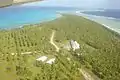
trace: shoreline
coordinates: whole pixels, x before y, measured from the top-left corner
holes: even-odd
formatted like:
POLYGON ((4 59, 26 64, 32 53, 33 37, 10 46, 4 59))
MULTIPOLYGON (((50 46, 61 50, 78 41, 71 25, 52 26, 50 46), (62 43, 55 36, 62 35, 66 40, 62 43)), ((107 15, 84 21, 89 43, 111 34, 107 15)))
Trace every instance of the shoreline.
POLYGON ((79 13, 89 16, 92 16, 98 18, 102 18, 112 20, 120 20, 119 18, 110 17, 102 16, 95 15, 91 14, 87 14, 81 11, 79 13))
POLYGON ((34 25, 44 24, 44 23, 48 22, 61 18, 63 15, 59 13, 58 14, 57 12, 56 17, 50 19, 44 20, 42 20, 38 22, 29 24, 30 23, 28 23, 21 25, 16 26, 8 28, 0 28, 0 30, 9 30, 22 28, 25 26, 34 25))
MULTIPOLYGON (((102 23, 94 19, 88 17, 88 16, 92 17, 90 16, 100 18, 100 16, 89 15, 81 13, 76 13, 76 15, 81 16, 87 19, 97 23, 112 31, 119 34, 120 36, 120 31, 116 30, 117 29, 112 28, 106 24, 104 23, 102 23)), ((107 19, 108 19, 110 18, 104 17, 102 18, 107 19)))
POLYGON ((26 4, 37 2, 40 2, 44 0, 33 0, 35 1, 31 0, 31 1, 19 2, 15 3, 14 1, 10 4, 2 6, 0 6, 0 8, 6 8, 14 6, 20 6, 26 4))
POLYGON ((32 0, 30 1, 18 2, 13 2, 12 6, 22 5, 32 3, 36 2, 40 2, 44 0, 32 0))
MULTIPOLYGON (((56 13, 55 17, 45 20, 42 20, 35 23, 30 23, 32 24, 27 23, 22 25, 15 26, 10 28, 1 28, 1 30, 8 30, 15 29, 22 28, 27 25, 35 25, 44 23, 55 20, 63 16, 63 14, 70 14, 80 16, 85 18, 89 20, 99 24, 103 26, 107 29, 109 29, 109 30, 114 32, 115 33, 119 34, 120 36, 120 31, 116 30, 117 29, 112 28, 106 24, 100 22, 94 19, 90 18, 91 17, 95 17, 100 18, 100 16, 90 15, 88 15, 77 11, 75 12, 70 13, 66 12, 56 12, 56 13)), ((101 16, 102 17, 105 19, 109 19, 109 18, 101 16)))

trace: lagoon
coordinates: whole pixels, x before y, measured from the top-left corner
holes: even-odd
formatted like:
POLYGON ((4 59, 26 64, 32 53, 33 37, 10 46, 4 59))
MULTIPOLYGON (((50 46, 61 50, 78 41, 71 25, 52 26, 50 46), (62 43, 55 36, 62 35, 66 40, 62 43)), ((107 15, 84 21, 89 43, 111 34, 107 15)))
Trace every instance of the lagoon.
POLYGON ((43 21, 55 19, 57 18, 57 14, 56 11, 42 8, 40 7, 36 7, 28 6, 30 7, 26 6, 28 7, 24 6, 11 6, 13 7, 0 8, 0 28, 13 28, 21 26, 27 24, 34 24, 43 22, 43 21))

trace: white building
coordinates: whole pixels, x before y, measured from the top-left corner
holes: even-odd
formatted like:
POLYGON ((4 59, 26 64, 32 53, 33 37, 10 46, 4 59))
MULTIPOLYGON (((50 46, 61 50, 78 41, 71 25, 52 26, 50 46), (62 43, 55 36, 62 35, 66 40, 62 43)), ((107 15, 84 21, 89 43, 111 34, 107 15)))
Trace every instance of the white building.
POLYGON ((20 54, 24 55, 26 55, 24 54, 28 55, 32 53, 33 52, 25 52, 20 54))
POLYGON ((42 61, 42 62, 46 61, 48 57, 44 56, 42 56, 36 59, 38 61, 42 61))
POLYGON ((71 40, 70 43, 71 47, 73 50, 74 52, 76 49, 80 49, 80 47, 79 43, 77 43, 77 41, 71 40))
POLYGON ((55 58, 53 58, 49 60, 45 63, 52 64, 55 62, 55 58))
POLYGON ((68 56, 67 60, 70 61, 71 60, 68 56))

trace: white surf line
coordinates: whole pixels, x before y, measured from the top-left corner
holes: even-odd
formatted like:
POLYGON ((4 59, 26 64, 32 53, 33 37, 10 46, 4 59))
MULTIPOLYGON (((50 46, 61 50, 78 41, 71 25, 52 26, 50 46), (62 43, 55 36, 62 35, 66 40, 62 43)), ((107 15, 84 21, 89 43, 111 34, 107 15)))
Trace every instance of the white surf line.
MULTIPOLYGON (((97 23, 107 28, 120 34, 120 33, 119 29, 115 29, 110 26, 106 25, 108 24, 102 23, 94 19, 89 18, 89 16, 96 17, 102 17, 106 18, 107 17, 101 16, 97 16, 93 15, 95 16, 91 15, 84 14, 80 12, 81 13, 77 13, 76 15, 81 16, 87 19, 97 23)), ((110 19, 112 18, 107 18, 109 19, 110 19)))
POLYGON ((57 52, 59 52, 59 47, 54 43, 53 38, 54 40, 55 31, 52 31, 52 34, 50 38, 50 43, 55 47, 57 52))
POLYGON ((85 80, 94 80, 91 75, 84 70, 83 69, 79 69, 83 76, 84 76, 85 80))

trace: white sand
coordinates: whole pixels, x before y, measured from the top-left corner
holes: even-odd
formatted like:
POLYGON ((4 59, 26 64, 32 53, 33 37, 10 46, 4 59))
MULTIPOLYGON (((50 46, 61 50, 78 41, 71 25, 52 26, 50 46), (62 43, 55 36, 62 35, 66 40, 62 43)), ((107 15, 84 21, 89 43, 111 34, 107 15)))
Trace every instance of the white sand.
POLYGON ((76 15, 82 16, 87 19, 91 20, 97 23, 102 25, 107 28, 112 30, 120 34, 120 21, 118 20, 119 21, 114 21, 117 19, 109 17, 108 19, 108 17, 100 16, 89 15, 81 13, 76 13, 76 15))
MULTIPOLYGON (((13 0, 13 3, 18 3, 25 2, 36 1, 38 0, 13 0)), ((39 1, 40 1, 41 0, 39 0, 39 1)))
POLYGON ((42 0, 14 0, 14 2, 18 3, 18 2, 30 2, 30 3, 21 4, 21 6, 40 6, 43 3, 41 2, 42 0), (31 1, 31 2, 30 1, 31 1))

